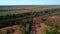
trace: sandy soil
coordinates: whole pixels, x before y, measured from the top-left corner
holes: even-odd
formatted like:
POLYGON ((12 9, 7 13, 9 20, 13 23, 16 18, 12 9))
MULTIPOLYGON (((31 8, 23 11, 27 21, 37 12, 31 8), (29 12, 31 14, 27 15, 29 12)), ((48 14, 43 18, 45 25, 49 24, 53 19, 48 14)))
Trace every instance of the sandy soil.
POLYGON ((10 33, 13 34, 22 34, 20 29, 19 26, 20 25, 15 25, 13 26, 7 27, 0 29, 4 34, 8 31, 6 30, 10 28, 14 29, 14 33, 10 33))
POLYGON ((47 29, 51 29, 53 27, 48 26, 43 23, 41 23, 41 21, 42 17, 36 17, 32 19, 34 20, 32 21, 36 24, 34 26, 36 30, 36 34, 45 34, 45 30, 47 29))

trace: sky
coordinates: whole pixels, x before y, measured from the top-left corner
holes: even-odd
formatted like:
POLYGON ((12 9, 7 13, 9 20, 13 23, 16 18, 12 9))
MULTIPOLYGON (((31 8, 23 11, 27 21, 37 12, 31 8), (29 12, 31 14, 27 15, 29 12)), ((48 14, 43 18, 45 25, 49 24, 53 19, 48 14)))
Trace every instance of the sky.
POLYGON ((60 5, 60 0, 0 0, 0 5, 60 5))

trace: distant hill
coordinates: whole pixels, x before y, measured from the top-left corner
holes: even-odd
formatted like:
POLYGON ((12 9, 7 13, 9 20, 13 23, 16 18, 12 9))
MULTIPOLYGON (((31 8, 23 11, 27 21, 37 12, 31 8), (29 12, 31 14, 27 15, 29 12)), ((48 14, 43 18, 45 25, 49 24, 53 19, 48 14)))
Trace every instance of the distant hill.
POLYGON ((60 8, 60 5, 4 5, 6 6, 0 5, 0 9, 16 9, 27 8, 32 8, 39 7, 43 8, 44 7, 53 7, 60 8))

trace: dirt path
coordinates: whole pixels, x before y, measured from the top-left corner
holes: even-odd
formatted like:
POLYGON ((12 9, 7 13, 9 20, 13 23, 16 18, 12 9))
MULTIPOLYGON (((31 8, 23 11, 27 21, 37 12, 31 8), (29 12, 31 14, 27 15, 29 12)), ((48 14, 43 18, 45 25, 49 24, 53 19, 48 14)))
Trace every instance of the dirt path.
POLYGON ((40 23, 41 25, 40 21, 40 17, 35 17, 37 18, 33 18, 33 22, 35 23, 34 26, 36 30, 36 34, 42 34, 41 29, 41 27, 40 23))

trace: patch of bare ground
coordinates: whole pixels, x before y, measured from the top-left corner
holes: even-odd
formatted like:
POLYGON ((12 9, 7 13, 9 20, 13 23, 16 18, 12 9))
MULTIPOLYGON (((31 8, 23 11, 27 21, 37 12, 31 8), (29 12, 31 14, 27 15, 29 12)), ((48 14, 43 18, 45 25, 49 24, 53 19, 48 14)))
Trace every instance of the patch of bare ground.
POLYGON ((60 17, 58 16, 52 16, 49 18, 55 19, 59 19, 60 17))
MULTIPOLYGON (((52 28, 52 27, 47 25, 43 23, 41 23, 41 20, 44 16, 40 17, 37 17, 33 18, 33 22, 35 23, 34 26, 36 30, 36 34, 45 34, 45 31, 46 29, 51 30, 52 28)), ((48 17, 47 16, 47 18, 48 18, 48 17)))
POLYGON ((51 30, 53 28, 49 26, 44 24, 45 23, 41 23, 41 27, 37 27, 36 30, 37 30, 36 34, 45 34, 45 30, 48 29, 46 30, 51 30))
POLYGON ((22 34, 21 29, 20 31, 19 25, 14 25, 12 26, 11 26, 0 29, 0 32, 1 30, 3 34, 6 34, 7 30, 11 28, 12 30, 13 28, 14 32, 10 34, 22 34))

